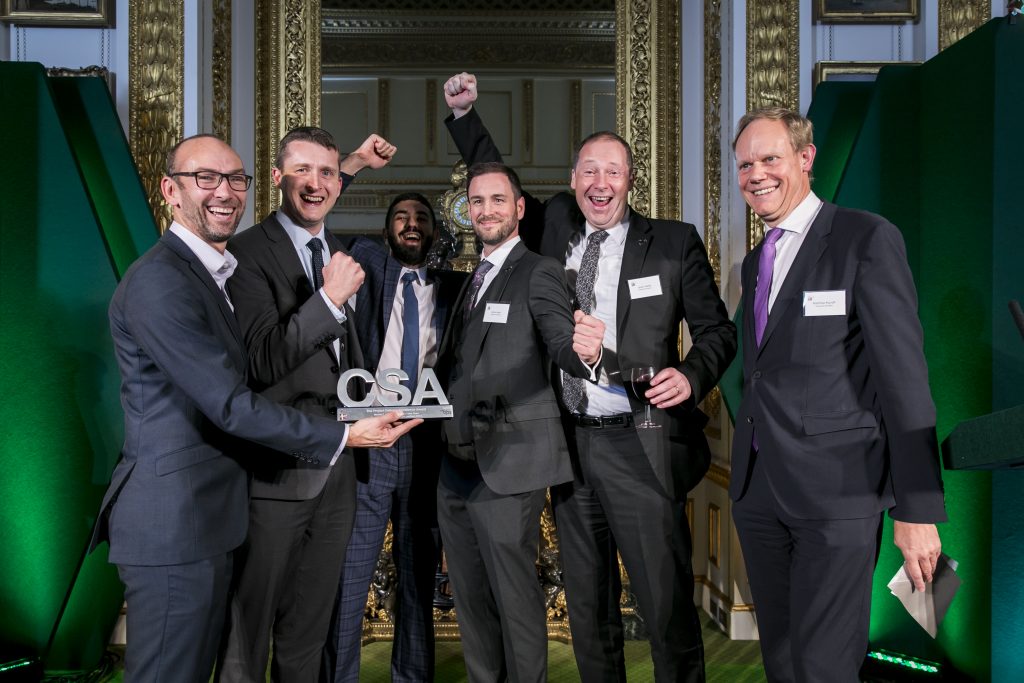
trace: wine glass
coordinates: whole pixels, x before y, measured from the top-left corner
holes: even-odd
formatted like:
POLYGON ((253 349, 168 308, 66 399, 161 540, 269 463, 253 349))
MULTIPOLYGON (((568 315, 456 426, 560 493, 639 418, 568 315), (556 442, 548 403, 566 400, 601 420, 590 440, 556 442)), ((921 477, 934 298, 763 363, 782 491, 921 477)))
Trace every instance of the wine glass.
POLYGON ((647 366, 630 368, 626 379, 629 389, 637 399, 645 405, 645 417, 642 423, 636 424, 636 428, 660 428, 660 425, 653 421, 651 417, 650 401, 645 395, 647 391, 651 388, 651 382, 657 371, 655 367, 647 366))

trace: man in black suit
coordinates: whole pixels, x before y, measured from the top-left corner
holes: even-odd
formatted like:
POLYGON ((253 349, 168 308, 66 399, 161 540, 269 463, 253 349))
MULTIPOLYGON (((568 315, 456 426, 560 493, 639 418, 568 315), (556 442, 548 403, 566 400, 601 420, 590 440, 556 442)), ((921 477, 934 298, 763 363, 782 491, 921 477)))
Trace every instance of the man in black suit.
MULTIPOLYGON (((370 582, 382 548, 388 521, 392 524, 391 552, 398 574, 392 611, 394 630, 391 660, 392 682, 433 681, 434 671, 433 604, 435 574, 439 555, 436 514, 437 479, 443 447, 440 421, 429 421, 391 448, 370 452, 368 480, 357 482, 356 519, 345 557, 333 621, 324 658, 325 681, 358 682, 363 620, 370 582)), ((398 194, 389 205, 383 230, 384 244, 362 236, 349 243, 349 252, 364 269, 365 279, 355 298, 355 325, 364 353, 365 368, 375 374, 379 368, 403 368, 410 362, 409 375, 419 377, 423 368, 434 368, 443 331, 467 275, 453 271, 427 269, 425 262, 439 230, 428 199, 415 192, 398 194)))
POLYGON ((348 428, 327 417, 313 417, 254 394, 244 383, 247 363, 243 341, 223 285, 237 264, 225 245, 238 226, 250 181, 236 152, 214 136, 202 135, 184 139, 169 152, 161 190, 175 220, 159 242, 128 269, 110 304, 110 324, 122 379, 121 397, 125 415, 125 445, 101 507, 90 548, 107 539, 110 544, 109 560, 116 565, 126 588, 128 642, 125 667, 125 681, 205 681, 210 675, 226 610, 233 551, 244 540, 248 522, 247 476, 243 466, 253 447, 242 438, 281 451, 309 466, 329 466, 339 457, 343 446, 387 446, 419 421, 392 429, 397 412, 380 421, 368 420, 348 428))
POLYGON ((751 112, 739 121, 734 147, 740 188, 749 206, 766 223, 766 237, 743 261, 744 395, 737 412, 730 494, 735 502, 733 512, 752 588, 766 673, 770 681, 856 681, 867 650, 871 587, 884 509, 889 509, 906 570, 919 591, 932 577, 941 546, 935 523, 946 519, 937 454, 934 406, 930 396, 915 291, 900 231, 880 216, 824 203, 809 190, 815 151, 811 122, 792 110, 768 109, 751 112))
MULTIPOLYGON (((268 398, 322 417, 334 415, 338 405, 337 382, 341 372, 364 363, 347 302, 364 280, 363 271, 325 227, 325 218, 340 195, 342 165, 350 174, 364 166, 383 167, 395 149, 377 136, 372 136, 342 164, 333 137, 321 128, 301 127, 290 131, 280 142, 272 175, 282 194, 281 209, 231 240, 230 247, 240 262, 228 286, 249 354, 249 385, 268 398)), ((355 513, 356 460, 349 453, 329 469, 312 469, 281 454, 265 456, 251 471, 249 534, 241 550, 233 584, 230 617, 217 674, 219 681, 264 681, 273 636, 273 677, 286 683, 317 681, 342 564, 355 513)))
POLYGON ((557 400, 549 380, 553 364, 579 378, 593 377, 589 366, 599 359, 603 324, 578 312, 575 331, 564 275, 557 262, 528 251, 518 238, 518 224, 525 206, 516 172, 499 163, 472 165, 467 177, 469 213, 477 236, 484 245, 481 262, 463 290, 442 344, 441 377, 445 377, 455 416, 443 425, 447 444, 438 487, 438 516, 453 590, 469 681, 546 681, 547 652, 545 605, 537 575, 538 525, 547 487, 570 480, 572 476, 557 400))
MULTIPOLYGON (((524 243, 563 263, 574 290, 584 261, 596 264, 583 296, 577 291, 577 302, 606 324, 600 381, 566 394, 570 382, 563 382, 566 427, 575 475, 572 481, 553 488, 552 497, 559 538, 574 651, 583 681, 625 680, 617 551, 621 555, 649 635, 657 681, 704 680, 703 647, 693 596, 690 537, 685 512, 686 494, 707 471, 711 456, 702 429, 708 418, 695 407, 717 382, 736 352, 735 328, 729 320, 700 239, 692 225, 643 217, 630 209, 627 200, 634 173, 630 146, 614 133, 599 132, 583 140, 574 159, 570 185, 576 194, 560 193, 544 204, 527 196, 527 218, 521 225, 524 243), (624 389, 625 372, 641 364, 659 368, 645 397, 655 407, 660 429, 634 429, 632 416, 644 405, 624 389), (679 358, 679 329, 685 318, 693 343, 685 358, 679 358)), ((454 112, 445 122, 467 164, 501 157, 475 110, 476 78, 463 72, 445 82, 445 99, 454 112)))

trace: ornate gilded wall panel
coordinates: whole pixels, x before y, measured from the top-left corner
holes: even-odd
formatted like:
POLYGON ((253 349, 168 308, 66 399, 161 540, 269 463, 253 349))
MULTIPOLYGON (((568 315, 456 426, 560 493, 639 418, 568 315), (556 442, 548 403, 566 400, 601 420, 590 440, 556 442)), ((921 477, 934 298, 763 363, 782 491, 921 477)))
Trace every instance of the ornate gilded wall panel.
POLYGON ((320 88, 320 0, 256 0, 256 148, 255 171, 256 198, 255 211, 257 216, 263 216, 278 205, 279 198, 272 185, 271 171, 276 143, 288 130, 301 125, 318 125, 320 118, 321 95, 320 88))
POLYGON ((991 11, 991 2, 987 0, 939 0, 939 17, 938 21, 939 51, 943 50, 977 28, 990 19, 991 11))
POLYGON ((231 57, 232 53, 232 33, 231 0, 214 0, 212 15, 213 32, 211 73, 212 79, 212 128, 214 134, 231 144, 231 123, 232 71, 231 57))
POLYGON ((170 209, 164 204, 160 190, 160 181, 163 175, 166 153, 183 135, 184 95, 184 67, 183 63, 184 23, 183 5, 173 0, 138 0, 129 4, 129 135, 131 151, 141 177, 151 209, 162 233, 170 224, 170 209))
MULTIPOLYGON (((777 106, 799 109, 799 0, 747 0, 746 26, 747 72, 746 109, 750 110, 763 107, 777 106)), ((752 249, 760 240, 763 234, 763 223, 749 210, 747 216, 747 250, 752 249)))
MULTIPOLYGON (((722 179, 721 122, 722 72, 721 34, 721 0, 705 0, 704 5, 704 157, 705 179, 704 208, 704 240, 709 262, 713 270, 716 284, 721 285, 721 185, 722 179)), ((711 419, 709 427, 718 432, 718 421, 721 403, 721 394, 717 384, 704 401, 704 408, 711 419)))

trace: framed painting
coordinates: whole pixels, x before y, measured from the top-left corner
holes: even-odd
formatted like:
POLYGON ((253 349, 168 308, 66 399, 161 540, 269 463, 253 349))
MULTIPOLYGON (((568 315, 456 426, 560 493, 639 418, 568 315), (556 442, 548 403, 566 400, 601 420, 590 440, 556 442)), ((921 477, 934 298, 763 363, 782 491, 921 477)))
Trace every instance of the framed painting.
POLYGON ((919 15, 919 0, 813 0, 814 20, 820 23, 889 23, 916 22, 919 15))
POLYGON ((114 23, 113 0, 0 0, 0 20, 16 25, 35 26, 71 26, 94 27, 112 27, 114 23))

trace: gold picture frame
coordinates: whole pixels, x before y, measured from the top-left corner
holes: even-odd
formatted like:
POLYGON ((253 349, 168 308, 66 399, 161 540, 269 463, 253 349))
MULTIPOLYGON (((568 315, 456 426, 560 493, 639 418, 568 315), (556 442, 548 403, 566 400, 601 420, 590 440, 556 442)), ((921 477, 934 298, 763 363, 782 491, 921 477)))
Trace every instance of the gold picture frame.
POLYGON ((917 22, 919 15, 919 0, 814 0, 813 5, 814 21, 818 23, 890 23, 917 22))
POLYGON ((11 24, 27 26, 101 27, 114 27, 115 23, 114 0, 67 0, 63 2, 49 2, 45 0, 0 0, 0 20, 11 24))
POLYGON ((812 91, 822 82, 832 80, 846 80, 873 81, 882 67, 893 65, 920 65, 921 61, 832 61, 826 60, 817 62, 814 67, 812 82, 812 91))

